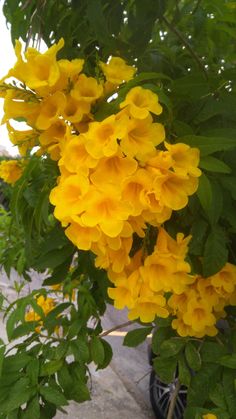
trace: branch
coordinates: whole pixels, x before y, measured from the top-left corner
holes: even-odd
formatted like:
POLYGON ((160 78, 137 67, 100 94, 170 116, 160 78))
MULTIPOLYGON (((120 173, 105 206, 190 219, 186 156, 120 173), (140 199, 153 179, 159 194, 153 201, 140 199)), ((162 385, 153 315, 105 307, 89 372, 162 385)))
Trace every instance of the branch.
POLYGON ((179 379, 177 379, 176 386, 171 399, 170 405, 168 411, 167 419, 173 419, 174 415, 174 410, 176 402, 177 397, 181 386, 179 379))
POLYGON ((203 72, 205 76, 205 77, 208 81, 208 75, 204 66, 201 60, 197 54, 195 52, 192 47, 179 30, 173 26, 172 25, 167 19, 164 15, 162 18, 166 25, 169 29, 171 31, 179 38, 182 43, 190 53, 194 59, 197 63, 199 67, 203 72))
POLYGON ((105 331, 98 336, 101 337, 108 335, 114 331, 115 331, 124 327, 126 327, 134 323, 133 321, 128 321, 128 322, 121 324, 110 329, 106 331, 105 331))

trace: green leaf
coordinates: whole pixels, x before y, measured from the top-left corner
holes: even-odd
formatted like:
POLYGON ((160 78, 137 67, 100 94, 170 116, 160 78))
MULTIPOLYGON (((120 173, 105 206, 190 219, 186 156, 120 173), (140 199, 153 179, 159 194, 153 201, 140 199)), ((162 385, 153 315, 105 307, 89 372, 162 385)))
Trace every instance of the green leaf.
POLYGON ((31 333, 35 332, 35 328, 36 328, 38 324, 39 323, 35 321, 31 321, 24 324, 19 325, 17 328, 16 327, 12 333, 11 338, 12 339, 16 339, 22 336, 25 336, 31 333))
POLYGON ((30 400, 27 404, 26 408, 24 411, 24 419, 30 419, 34 418, 35 419, 39 419, 40 417, 40 406, 38 396, 37 394, 35 397, 30 400))
POLYGON ((1 402, 1 413, 7 413, 19 407, 28 401, 32 394, 32 390, 29 386, 29 379, 27 378, 20 378, 11 388, 9 393, 5 400, 1 402))
POLYGON ((84 363, 88 362, 89 358, 89 349, 87 341, 81 337, 79 337, 79 338, 71 342, 70 346, 73 353, 76 361, 84 363))
POLYGON ((169 384, 171 382, 172 382, 175 376, 176 372, 177 361, 176 357, 162 358, 164 357, 158 357, 153 360, 153 366, 155 371, 162 381, 169 384))
POLYGON ((189 366, 192 370, 197 371, 201 368, 201 357, 199 352, 196 348, 193 343, 189 342, 188 342, 185 348, 185 354, 187 362, 189 366))
POLYGON ((5 346, 1 346, 0 349, 0 376, 1 378, 3 364, 5 351, 5 346))
POLYGON ((44 399, 53 404, 56 406, 61 406, 68 405, 67 399, 65 397, 62 392, 59 391, 52 387, 48 386, 40 386, 39 390, 44 399))
POLYGON ((159 354, 161 344, 166 340, 167 340, 171 337, 172 333, 172 330, 168 327, 160 327, 155 330, 152 337, 152 350, 155 354, 159 354))
POLYGON ((227 405, 228 406, 228 410, 232 418, 236 417, 236 408, 235 387, 235 371, 231 369, 225 368, 224 367, 223 374, 223 379, 222 381, 224 394, 227 405))
POLYGON ((46 269, 54 269, 58 266, 62 264, 62 262, 69 258, 74 252, 75 251, 75 247, 71 245, 67 244, 67 245, 59 249, 55 249, 47 253, 40 256, 37 262, 37 269, 41 270, 46 269))
POLYGON ((180 383, 188 387, 190 386, 191 380, 191 376, 189 367, 187 365, 184 357, 182 353, 178 361, 178 377, 180 381, 180 383))
POLYGON ((225 163, 223 161, 216 158, 212 156, 205 156, 207 157, 202 157, 200 160, 199 167, 206 170, 211 172, 222 173, 227 173, 225 174, 231 173, 231 168, 225 163))
POLYGON ((42 366, 40 370, 40 374, 39 375, 40 377, 45 376, 51 375, 58 371, 62 366, 63 364, 63 360, 53 360, 51 361, 46 363, 42 365, 42 366))
POLYGON ((213 275, 219 271, 226 263, 228 259, 228 251, 226 245, 226 241, 224 232, 220 226, 215 226, 211 231, 206 241, 203 258, 203 275, 206 277, 213 275))
POLYGON ((213 197, 212 196, 212 190, 211 183, 208 178, 205 174, 202 174, 199 180, 199 185, 197 191, 197 195, 201 204, 202 207, 207 215, 211 214, 212 202, 213 197))
POLYGON ((186 340, 183 338, 174 337, 170 339, 163 342, 160 347, 160 354, 162 358, 167 358, 176 355, 181 351, 185 344, 186 340))
POLYGON ((91 355, 92 359, 98 367, 103 364, 105 357, 104 347, 102 342, 101 339, 96 336, 93 336, 90 341, 90 347, 91 355))
POLYGON ((233 354, 229 355, 225 355, 220 358, 219 361, 220 364, 229 368, 236 369, 236 354, 233 354))
POLYGON ((191 147, 195 147, 199 148, 201 154, 201 158, 210 154, 212 154, 218 151, 228 150, 233 149, 236 147, 236 141, 235 139, 220 137, 208 137, 192 135, 188 135, 181 138, 180 141, 191 146, 191 147))
POLYGON ((3 363, 3 369, 4 373, 6 371, 9 373, 15 371, 19 371, 27 365, 32 359, 32 357, 24 353, 19 353, 17 354, 5 357, 3 363))
POLYGON ((210 399, 216 406, 221 408, 227 410, 227 406, 226 401, 224 395, 224 389, 222 384, 218 383, 213 383, 212 385, 212 389, 210 390, 209 397, 210 399))
POLYGON ((220 345, 216 342, 211 342, 207 341, 202 344, 200 352, 202 360, 202 361, 206 363, 218 363, 221 357, 227 353, 227 350, 225 346, 221 345, 220 345))
POLYGON ((224 187, 230 192, 233 199, 236 200, 236 177, 234 176, 224 176, 226 177, 221 177, 221 179, 220 179, 223 186, 224 187))
POLYGON ((57 284, 62 283, 68 274, 69 270, 71 264, 72 256, 71 256, 67 259, 61 264, 54 269, 51 276, 46 278, 43 282, 43 285, 46 286, 53 285, 57 284))
POLYGON ((220 367, 215 364, 211 364, 210 362, 206 364, 202 364, 202 368, 196 373, 198 374, 193 375, 191 381, 191 385, 188 390, 188 402, 189 406, 198 406, 204 405, 205 401, 208 400, 210 387, 212 382, 218 382, 219 378, 220 371, 220 367))
POLYGON ((144 342, 147 337, 152 331, 153 327, 151 326, 149 327, 144 327, 133 330, 128 332, 125 337, 124 340, 123 345, 126 346, 131 347, 135 347, 144 342))
POLYGON ((100 364, 100 368, 105 369, 110 363, 112 359, 113 353, 111 345, 105 340, 103 339, 101 339, 104 349, 104 360, 102 364, 101 366, 100 364))
POLYGON ((33 386, 38 384, 39 368, 39 361, 36 357, 35 359, 29 362, 26 368, 27 376, 29 377, 31 385, 33 386))
POLYGON ((64 363, 62 367, 57 373, 57 375, 58 381, 60 385, 65 393, 65 396, 70 399, 72 399, 71 392, 72 394, 73 384, 73 379, 69 371, 67 363, 64 363))

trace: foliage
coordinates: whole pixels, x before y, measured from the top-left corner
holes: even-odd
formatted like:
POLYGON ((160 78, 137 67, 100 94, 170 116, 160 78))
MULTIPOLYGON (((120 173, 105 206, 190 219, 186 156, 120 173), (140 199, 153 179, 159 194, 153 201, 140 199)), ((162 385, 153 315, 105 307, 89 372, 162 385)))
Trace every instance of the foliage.
MULTIPOLYGON (((96 121, 101 122, 112 115, 117 114, 131 89, 138 86, 157 94, 163 109, 162 115, 153 118, 164 125, 169 144, 181 143, 200 150, 200 167, 202 171, 197 192, 190 197, 187 205, 173 212, 171 218, 164 223, 165 230, 174 239, 179 232, 192 236, 185 262, 191 266, 191 274, 207 279, 218 276, 227 263, 236 264, 236 225, 235 208, 236 192, 235 139, 236 127, 235 104, 235 44, 236 6, 234 1, 222 0, 188 0, 148 1, 136 0, 30 1, 17 2, 13 0, 4 0, 3 11, 10 25, 13 43, 20 37, 28 43, 33 40, 36 46, 41 38, 49 48, 64 37, 65 45, 58 53, 60 59, 85 59, 84 72, 100 81, 105 79, 98 61, 106 62, 109 56, 119 56, 138 69, 136 76, 108 93, 108 98, 116 90, 117 96, 108 103, 107 98, 95 101, 91 109, 96 121)), ((42 287, 7 307, 7 301, 2 302, 6 312, 8 339, 15 345, 17 355, 6 352, 3 341, 0 350, 0 362, 2 377, 0 389, 1 412, 3 419, 10 413, 24 417, 54 417, 56 409, 66 405, 68 400, 80 402, 89 399, 88 382, 88 364, 93 360, 99 368, 104 368, 110 361, 112 354, 111 348, 103 338, 100 317, 104 313, 107 303, 112 301, 107 294, 108 287, 114 287, 107 278, 106 271, 97 267, 94 254, 88 249, 80 250, 64 235, 64 228, 53 215, 54 209, 49 200, 50 191, 56 186, 59 169, 49 148, 43 148, 40 138, 43 129, 39 128, 36 135, 30 131, 25 136, 23 159, 26 163, 22 177, 13 185, 11 201, 11 214, 2 212, 0 219, 1 235, 0 260, 9 275, 11 266, 30 281, 29 268, 48 273, 42 287), (45 307, 37 304, 39 296, 50 299, 54 292, 61 296, 55 308, 45 314, 45 307), (38 316, 37 321, 25 321, 25 311, 33 310, 38 316), (43 157, 31 150, 35 145, 41 147, 43 157), (61 283, 61 288, 55 291, 48 287, 61 283), (23 342, 14 342, 20 336, 23 342)), ((217 324, 217 336, 180 336, 173 327, 178 306, 174 307, 167 319, 157 317, 129 333, 125 339, 126 346, 134 346, 142 342, 153 329, 152 349, 155 356, 153 361, 155 370, 164 381, 169 382, 178 368, 180 382, 188 387, 188 403, 185 418, 198 418, 211 413, 222 419, 236 417, 234 378, 236 365, 235 326, 235 290, 234 285, 224 313, 222 303, 217 309, 220 317, 226 316, 222 327, 222 319, 217 324)), ((153 253, 157 232, 156 225, 146 224, 143 238, 136 233, 128 256, 132 258, 141 247, 147 259, 153 253)), ((24 86, 16 86, 12 89, 20 95, 25 88, 28 103, 38 104, 42 99, 41 93, 36 97, 24 86)), ((7 86, 1 85, 1 95, 5 97, 7 86)), ((8 132, 11 139, 16 138, 11 126, 8 132)), ((170 299, 169 289, 165 298, 170 299)))

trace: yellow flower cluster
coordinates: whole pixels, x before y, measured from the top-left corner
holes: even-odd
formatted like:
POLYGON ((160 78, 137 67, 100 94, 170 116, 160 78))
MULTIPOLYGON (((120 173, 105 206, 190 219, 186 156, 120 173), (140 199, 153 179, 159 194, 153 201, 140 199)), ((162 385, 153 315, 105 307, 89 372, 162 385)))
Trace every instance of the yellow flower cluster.
MULTIPOLYGON (((44 312, 45 316, 55 307, 55 303, 54 299, 47 297, 45 298, 44 296, 40 295, 36 300, 37 305, 42 308, 43 312, 44 312)), ((32 321, 36 321, 40 323, 38 324, 42 324, 41 318, 39 314, 37 313, 32 309, 30 309, 25 315, 25 321, 29 322, 32 321)), ((39 325, 35 330, 39 333, 41 328, 39 325)))
POLYGON ((141 251, 137 252, 130 264, 125 268, 121 274, 115 274, 110 269, 109 276, 116 287, 108 289, 108 294, 114 301, 114 306, 120 310, 126 306, 129 310, 129 318, 133 320, 139 318, 143 322, 152 322, 156 316, 165 318, 171 315, 176 317, 172 322, 172 326, 180 336, 193 336, 201 338, 205 335, 213 336, 217 334, 216 323, 218 319, 225 316, 224 307, 228 305, 236 305, 236 267, 228 263, 216 274, 208 278, 204 278, 198 275, 191 275, 191 265, 185 261, 191 236, 184 238, 183 233, 178 233, 175 241, 163 228, 159 228, 157 240, 153 253, 143 260, 141 251))
POLYGON ((21 176, 23 171, 22 168, 22 166, 18 160, 4 160, 0 162, 0 178, 1 178, 7 183, 12 184, 16 182, 21 176))

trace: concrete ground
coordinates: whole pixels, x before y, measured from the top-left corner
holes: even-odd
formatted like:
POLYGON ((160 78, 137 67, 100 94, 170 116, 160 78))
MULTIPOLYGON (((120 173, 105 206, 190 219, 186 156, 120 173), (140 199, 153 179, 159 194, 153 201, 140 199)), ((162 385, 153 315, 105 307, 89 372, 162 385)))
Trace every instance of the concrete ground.
MULTIPOLYGON (((56 419, 120 419, 154 419, 155 417, 152 411, 149 400, 149 377, 150 367, 148 362, 147 343, 140 345, 136 348, 128 348, 122 345, 125 332, 133 328, 130 326, 127 328, 120 329, 105 338, 112 345, 113 351, 113 359, 110 365, 104 370, 95 371, 94 365, 90 367, 92 380, 91 401, 86 402, 79 404, 72 402, 66 408, 67 414, 57 412, 56 419)), ((127 322, 127 316, 125 311, 117 311, 111 306, 109 306, 102 321, 104 330, 108 330, 120 324, 127 322)), ((3 271, 0 275, 0 290, 11 299, 15 298, 14 292, 11 286, 15 279, 18 283, 20 279, 13 271, 10 282, 3 271)), ((40 288, 42 280, 40 275, 33 273, 33 288, 40 288)), ((3 321, 0 318, 0 336, 5 340, 6 338, 3 321)))

